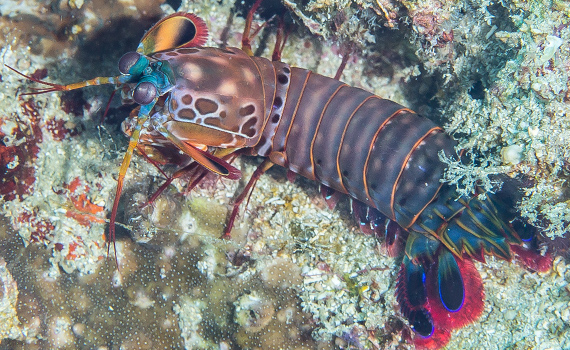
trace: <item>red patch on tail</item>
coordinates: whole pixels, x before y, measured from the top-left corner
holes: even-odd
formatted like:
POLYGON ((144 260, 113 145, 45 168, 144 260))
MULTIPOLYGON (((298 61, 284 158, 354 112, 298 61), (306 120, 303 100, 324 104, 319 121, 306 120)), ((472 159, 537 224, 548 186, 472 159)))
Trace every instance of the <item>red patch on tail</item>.
POLYGON ((451 335, 449 331, 443 329, 435 328, 433 334, 429 337, 425 338, 417 334, 416 334, 413 342, 417 350, 423 349, 430 350, 434 350, 439 349, 446 345, 450 341, 451 335))
POLYGON ((510 245, 511 249, 516 255, 518 260, 524 265, 528 268, 534 271, 541 272, 547 272, 552 266, 553 257, 549 254, 542 256, 539 252, 532 249, 528 249, 524 246, 516 245, 510 245))
POLYGON ((432 269, 426 279, 427 296, 428 300, 426 308, 431 314, 434 324, 435 329, 446 329, 448 330, 457 329, 475 321, 482 314, 484 307, 484 294, 482 280, 472 261, 466 259, 460 260, 456 258, 462 277, 465 295, 462 307, 457 312, 448 311, 442 303, 439 295, 437 277, 437 269, 432 269))

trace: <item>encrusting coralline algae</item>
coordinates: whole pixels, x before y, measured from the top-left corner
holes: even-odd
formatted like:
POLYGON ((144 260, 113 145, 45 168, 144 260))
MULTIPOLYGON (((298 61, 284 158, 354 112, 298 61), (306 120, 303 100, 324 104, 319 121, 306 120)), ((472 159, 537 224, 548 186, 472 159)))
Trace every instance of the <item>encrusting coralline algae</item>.
MULTIPOLYGON (((304 180, 289 183, 283 171, 275 170, 261 178, 246 210, 243 205, 230 241, 220 239, 230 201, 243 183, 207 178, 191 195, 183 197, 184 185, 176 182, 150 208, 138 209, 165 179, 142 158, 137 156, 127 176, 120 220, 135 241, 123 237, 117 242, 119 270, 107 256, 104 236, 105 214, 111 207, 118 169, 127 142, 114 119, 126 114, 113 104, 110 123, 98 124, 110 90, 92 88, 75 97, 55 93, 23 98, 32 102, 24 107, 16 95, 33 87, 4 67, 0 72, 0 130, 5 148, 32 144, 41 129, 42 139, 34 156, 8 159, 4 173, 19 179, 22 173, 33 174, 33 185, 16 198, 3 201, 0 234, 0 317, 2 344, 13 349, 32 345, 41 348, 257 348, 262 349, 405 348, 410 330, 398 312, 394 292, 398 260, 387 257, 374 237, 362 235, 354 224, 346 202, 331 212, 318 193, 316 185, 304 180), (79 117, 71 113, 70 100, 78 104, 79 117)), ((312 1, 306 3, 284 1, 286 8, 297 16, 300 29, 292 33, 284 50, 283 61, 333 77, 345 49, 355 50, 341 79, 412 108, 444 125, 459 141, 472 163, 451 163, 445 181, 454 181, 467 192, 477 183, 493 191, 501 180, 491 174, 524 175, 527 182, 520 206, 521 213, 550 237, 564 236, 567 221, 568 130, 569 8, 564 2, 376 1, 312 1)), ((222 35, 234 6, 233 1, 183 1, 178 10, 172 1, 159 6, 151 1, 60 1, 48 6, 30 0, 0 4, 1 61, 29 75, 47 67, 48 81, 68 83, 92 77, 117 74, 116 61, 124 52, 134 49, 144 30, 161 17, 176 10, 194 12, 206 21, 211 32, 207 46, 218 46, 225 34, 230 45, 239 47, 244 18, 234 15, 229 32, 222 35), (108 20, 112 22, 111 42, 105 40, 108 20), (138 23, 139 33, 122 24, 138 23)), ((478 322, 454 333, 448 349, 570 348, 570 274, 564 257, 557 257, 550 272, 538 275, 517 265, 489 258, 486 265, 476 264, 484 280, 486 294, 485 311, 478 322)), ((246 158, 237 161, 247 179, 259 160, 246 158)))

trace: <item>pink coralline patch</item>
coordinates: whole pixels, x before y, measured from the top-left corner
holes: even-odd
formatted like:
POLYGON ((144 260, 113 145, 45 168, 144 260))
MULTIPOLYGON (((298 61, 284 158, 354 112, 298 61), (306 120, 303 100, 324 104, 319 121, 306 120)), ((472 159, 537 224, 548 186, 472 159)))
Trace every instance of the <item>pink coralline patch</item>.
POLYGON ((430 11, 429 13, 422 12, 412 15, 412 20, 415 27, 420 34, 432 35, 437 32, 441 21, 430 11))
MULTIPOLYGON (((16 117, 12 120, 16 123, 16 127, 7 135, 0 130, 0 196, 6 201, 11 201, 17 199, 22 199, 22 196, 30 194, 36 179, 34 165, 39 149, 39 145, 43 140, 43 131, 49 132, 55 141, 60 141, 69 136, 76 136, 79 132, 78 128, 69 129, 64 120, 49 120, 44 124, 41 119, 38 107, 32 99, 21 102, 22 114, 28 119, 22 120, 16 117), (14 141, 8 144, 3 140, 8 136, 14 141)), ((0 127, 7 123, 8 117, 2 117, 0 120, 0 127)))
POLYGON ((69 199, 72 203, 74 208, 67 211, 66 216, 74 219, 83 226, 90 226, 92 222, 99 223, 103 223, 105 222, 104 218, 100 216, 104 209, 104 208, 93 203, 89 200, 86 194, 90 190, 89 186, 85 185, 82 186, 82 182, 79 178, 75 178, 71 183, 64 186, 68 192, 69 199))
MULTIPOLYGON (((28 117, 28 121, 25 123, 17 120, 17 126, 12 132, 10 136, 14 139, 19 141, 12 144, 7 144, 2 140, 7 136, 0 131, 0 196, 7 201, 11 201, 17 198, 21 199, 22 196, 30 193, 35 181, 35 175, 34 162, 37 156, 39 149, 38 144, 42 142, 42 131, 39 124, 40 119, 37 107, 31 99, 23 102, 21 106, 24 115, 28 117)), ((2 118, 0 120, 0 126, 5 123, 2 118)))
POLYGON ((67 260, 74 260, 79 257, 79 255, 77 249, 80 245, 78 242, 73 242, 69 244, 69 247, 68 252, 65 258, 67 260))
POLYGON ((49 220, 43 219, 38 218, 35 212, 25 211, 16 220, 18 224, 29 227, 31 232, 29 242, 34 243, 41 243, 47 241, 55 227, 49 220))
POLYGON ((73 240, 67 245, 67 252, 64 251, 66 247, 66 244, 57 243, 55 249, 58 251, 63 251, 64 257, 65 260, 72 261, 77 259, 82 258, 88 255, 85 242, 83 240, 80 236, 75 236, 73 240))
POLYGON ((66 127, 66 122, 63 120, 56 120, 52 119, 52 120, 47 121, 45 127, 48 132, 50 132, 54 140, 58 141, 62 141, 64 139, 68 136, 73 136, 78 135, 79 131, 76 128, 70 129, 66 127))
POLYGON ((432 1, 421 3, 420 7, 410 10, 409 14, 415 31, 422 37, 423 41, 428 43, 432 46, 437 47, 442 47, 454 40, 453 30, 445 31, 441 26, 444 21, 448 20, 449 15, 442 7, 441 1, 432 1))
POLYGON ((511 245, 511 248, 516 255, 517 260, 521 262, 525 266, 531 270, 539 272, 546 272, 551 269, 553 260, 551 254, 541 255, 533 250, 527 249, 523 246, 511 245))

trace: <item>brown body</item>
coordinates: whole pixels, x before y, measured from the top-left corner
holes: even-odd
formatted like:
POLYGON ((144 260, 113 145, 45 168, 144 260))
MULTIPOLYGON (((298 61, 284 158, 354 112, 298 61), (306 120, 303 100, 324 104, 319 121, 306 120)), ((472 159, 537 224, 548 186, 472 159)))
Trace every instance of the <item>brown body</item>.
MULTIPOLYGON (((176 75, 176 83, 163 108, 158 110, 153 117, 159 114, 170 132, 185 141, 208 146, 228 148, 249 148, 251 154, 267 157, 273 162, 354 198, 378 210, 404 227, 410 227, 428 204, 433 200, 439 189, 444 166, 438 159, 438 151, 443 150, 450 157, 454 152, 455 142, 431 121, 398 104, 336 80, 279 62, 273 62, 263 58, 249 56, 239 49, 192 48, 173 50, 153 55, 155 59, 168 61, 176 75)), ((147 139, 156 142, 161 137, 149 134, 147 139)))

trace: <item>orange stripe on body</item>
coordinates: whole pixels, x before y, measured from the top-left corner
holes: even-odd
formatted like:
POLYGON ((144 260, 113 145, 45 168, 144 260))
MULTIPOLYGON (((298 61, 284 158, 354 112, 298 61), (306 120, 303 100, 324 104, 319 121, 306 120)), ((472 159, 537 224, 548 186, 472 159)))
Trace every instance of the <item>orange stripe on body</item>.
POLYGON ((378 98, 377 96, 372 95, 367 97, 356 107, 347 121, 341 137, 341 139, 337 153, 336 160, 337 173, 339 177, 340 181, 340 185, 342 186, 344 193, 348 193, 348 192, 343 182, 342 174, 340 168, 339 160, 340 158, 340 154, 345 137, 347 129, 352 119, 360 107, 370 99, 375 97, 378 98))
MULTIPOLYGON (((390 202, 390 207, 392 212, 392 216, 395 218, 394 204, 395 194, 396 189, 403 172, 412 154, 418 147, 432 132, 437 131, 444 131, 441 127, 436 126, 427 131, 414 145, 410 151, 407 155, 403 163, 397 178, 393 185, 391 197, 390 202)), ((413 218, 410 224, 405 228, 409 228, 417 219, 417 218, 423 211, 432 201, 433 199, 427 203, 413 218)), ((438 190, 436 194, 440 191, 438 190)))
MULTIPOLYGON (((366 173, 368 168, 368 164, 370 159, 370 156, 376 140, 378 136, 386 124, 395 117, 399 114, 403 112, 407 112, 414 113, 414 112, 406 108, 402 108, 394 113, 385 120, 380 126, 374 135, 368 151, 367 157, 363 169, 363 181, 365 188, 365 193, 370 203, 375 203, 369 192, 368 186, 368 182, 366 177, 366 173)), ((376 96, 375 97, 380 98, 376 96)), ((395 217, 392 218, 395 219, 395 217)))
POLYGON ((301 100, 309 78, 312 73, 311 71, 308 71, 308 73, 303 84, 302 89, 300 94, 288 128, 285 138, 283 150, 283 156, 285 164, 287 164, 287 156, 286 152, 288 139, 299 107, 300 103, 301 100))
MULTIPOLYGON (((322 111, 313 137, 310 146, 310 156, 312 171, 313 178, 317 179, 316 176, 315 171, 314 152, 314 146, 315 140, 317 135, 324 115, 331 101, 341 88, 348 86, 347 84, 342 84, 344 85, 340 85, 330 97, 326 103, 322 111)), ((341 182, 342 184, 342 180, 341 178, 341 182)), ((342 140, 341 143, 342 145, 342 140)))
MULTIPOLYGON (((253 59, 250 55, 250 59, 254 64, 258 71, 260 78, 262 86, 263 93, 264 109, 263 108, 265 114, 267 110, 266 100, 265 98, 266 94, 263 74, 261 74, 261 69, 253 59)), ((256 143, 250 147, 254 149, 259 143, 264 130, 271 116, 273 109, 273 105, 264 118, 264 122, 261 128, 258 133, 259 137, 256 143)), ((274 101, 277 91, 277 80, 276 76, 275 67, 273 67, 273 74, 274 88, 272 101, 274 101)))

